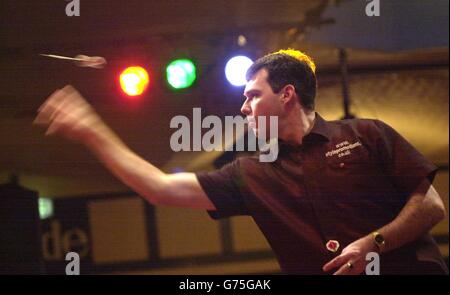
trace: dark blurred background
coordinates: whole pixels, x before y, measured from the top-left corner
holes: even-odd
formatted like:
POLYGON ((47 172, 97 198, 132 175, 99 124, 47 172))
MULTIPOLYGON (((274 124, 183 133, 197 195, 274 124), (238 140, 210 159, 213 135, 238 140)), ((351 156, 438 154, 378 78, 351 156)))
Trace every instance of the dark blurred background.
MULTIPOLYGON (((243 216, 220 222, 210 220, 205 212, 173 208, 153 208, 120 183, 83 147, 60 138, 45 138, 43 130, 31 125, 38 107, 56 89, 71 83, 89 100, 102 116, 133 150, 167 172, 213 169, 235 157, 235 153, 173 152, 168 142, 174 130, 169 127, 170 120, 177 115, 192 116, 192 107, 202 107, 202 117, 212 114, 220 117, 239 114, 243 88, 231 86, 224 77, 224 64, 234 54, 245 54, 254 59, 278 49, 290 47, 304 51, 316 61, 319 86, 316 110, 328 120, 349 117, 381 119, 391 125, 440 168, 434 184, 448 206, 448 146, 449 142, 448 83, 448 0, 408 0, 379 1, 379 16, 367 16, 365 7, 375 1, 344 0, 340 1, 265 1, 261 0, 221 1, 149 1, 137 0, 121 1, 79 0, 80 15, 68 17, 65 10, 70 0, 22 1, 2 0, 0 4, 0 181, 3 185, 1 246, 25 243, 29 248, 16 247, 11 259, 9 272, 64 273, 66 251, 80 252, 82 273, 220 274, 235 273, 279 273, 279 268, 267 243, 251 219, 243 216), (165 81, 165 68, 169 61, 180 56, 192 59, 197 64, 197 79, 192 88, 174 92, 165 81), (146 67, 150 76, 150 86, 141 97, 132 99, 121 93, 117 76, 124 67, 136 64, 146 67), (42 57, 40 53, 74 56, 80 54, 104 56, 109 64, 102 70, 77 67, 70 62, 42 57), (21 218, 23 224, 13 226, 15 218, 21 218), (26 256, 34 260, 28 270, 26 256), (19 261, 13 255, 26 257, 19 261)), ((443 254, 448 257, 448 218, 432 230, 443 254)))

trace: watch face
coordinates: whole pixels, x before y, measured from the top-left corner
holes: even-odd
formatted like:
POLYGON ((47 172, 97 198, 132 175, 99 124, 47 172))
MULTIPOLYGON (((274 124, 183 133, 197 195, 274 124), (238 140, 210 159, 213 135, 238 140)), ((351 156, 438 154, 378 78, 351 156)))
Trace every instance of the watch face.
POLYGON ((380 244, 384 242, 384 237, 380 234, 376 234, 374 238, 377 243, 380 244))

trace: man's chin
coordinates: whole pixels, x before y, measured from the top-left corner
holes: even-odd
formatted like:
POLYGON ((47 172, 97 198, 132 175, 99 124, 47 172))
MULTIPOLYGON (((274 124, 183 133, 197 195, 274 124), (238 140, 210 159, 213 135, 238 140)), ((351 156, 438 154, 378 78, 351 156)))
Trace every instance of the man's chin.
POLYGON ((252 131, 256 138, 259 139, 268 141, 270 137, 270 133, 269 135, 266 131, 266 134, 261 134, 259 130, 257 129, 259 128, 251 128, 252 131))

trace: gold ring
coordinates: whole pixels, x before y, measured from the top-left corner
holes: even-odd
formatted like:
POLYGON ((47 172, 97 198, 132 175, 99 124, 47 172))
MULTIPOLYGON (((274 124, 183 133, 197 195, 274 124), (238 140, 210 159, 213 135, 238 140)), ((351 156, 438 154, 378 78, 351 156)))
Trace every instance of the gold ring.
POLYGON ((351 262, 347 262, 346 266, 350 269, 353 269, 353 264, 351 262))

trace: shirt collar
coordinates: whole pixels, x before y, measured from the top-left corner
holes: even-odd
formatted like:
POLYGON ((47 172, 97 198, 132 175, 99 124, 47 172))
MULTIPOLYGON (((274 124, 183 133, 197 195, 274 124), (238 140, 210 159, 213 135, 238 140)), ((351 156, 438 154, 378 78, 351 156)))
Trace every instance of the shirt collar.
MULTIPOLYGON (((310 142, 330 141, 331 135, 329 129, 327 125, 327 121, 325 120, 324 120, 316 111, 315 116, 314 124, 311 130, 308 134, 304 136, 302 141, 303 143, 310 142)), ((281 148, 295 148, 294 146, 288 143, 281 139, 278 139, 281 148)))
POLYGON ((308 140, 308 138, 313 136, 314 135, 312 134, 321 136, 322 138, 327 140, 328 141, 330 140, 331 136, 329 129, 327 125, 327 121, 325 120, 316 112, 315 115, 315 119, 313 127, 309 133, 302 139, 307 140, 308 140))

